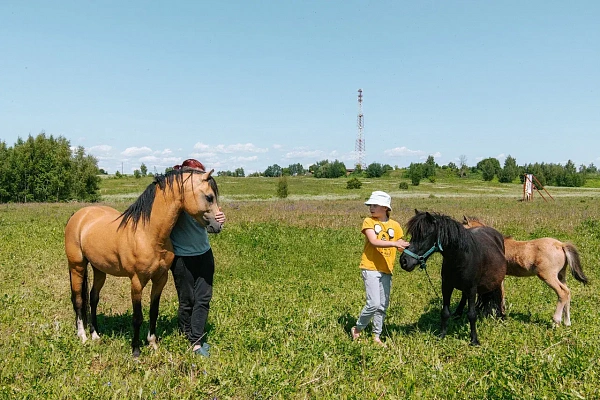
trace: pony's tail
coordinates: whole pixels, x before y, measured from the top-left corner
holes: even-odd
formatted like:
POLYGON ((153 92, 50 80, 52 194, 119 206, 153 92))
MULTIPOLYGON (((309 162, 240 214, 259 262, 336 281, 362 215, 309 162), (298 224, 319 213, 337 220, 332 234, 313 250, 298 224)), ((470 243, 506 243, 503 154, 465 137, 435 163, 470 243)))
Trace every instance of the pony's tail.
POLYGON ((567 259, 568 264, 571 266, 571 272, 574 278, 584 284, 588 284, 588 279, 583 272, 581 266, 579 254, 575 246, 569 243, 565 243, 567 244, 563 244, 563 250, 567 259))

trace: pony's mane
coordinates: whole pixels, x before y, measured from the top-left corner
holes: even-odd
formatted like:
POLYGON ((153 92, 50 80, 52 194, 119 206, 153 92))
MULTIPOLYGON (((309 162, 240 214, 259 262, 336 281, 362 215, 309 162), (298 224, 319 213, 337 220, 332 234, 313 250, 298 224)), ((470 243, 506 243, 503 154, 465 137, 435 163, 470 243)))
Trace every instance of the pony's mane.
POLYGON ((468 230, 462 226, 462 224, 450 217, 436 212, 418 212, 407 222, 407 233, 411 235, 411 241, 421 241, 433 232, 437 232, 437 238, 444 248, 453 248, 468 251, 473 240, 472 236, 468 230))
MULTIPOLYGON (((180 193, 183 192, 184 183, 183 174, 190 173, 186 180, 191 178, 194 173, 204 174, 206 172, 190 168, 183 168, 176 170, 172 170, 164 174, 156 175, 152 183, 148 185, 142 194, 138 197, 136 201, 127 208, 118 218, 122 218, 118 229, 125 228, 131 220, 133 224, 133 229, 136 230, 140 219, 144 223, 148 223, 149 221, 157 188, 165 193, 168 188, 173 194, 175 183, 179 186, 180 193)), ((216 182, 211 176, 208 180, 209 184, 215 195, 215 200, 218 200, 218 190, 216 182)))

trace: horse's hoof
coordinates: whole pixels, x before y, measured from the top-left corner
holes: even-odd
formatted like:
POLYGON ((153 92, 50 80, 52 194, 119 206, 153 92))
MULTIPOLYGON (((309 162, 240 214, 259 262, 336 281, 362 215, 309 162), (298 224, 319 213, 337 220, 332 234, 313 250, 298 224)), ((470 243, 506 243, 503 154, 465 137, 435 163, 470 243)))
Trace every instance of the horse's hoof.
POLYGON ((133 349, 132 355, 134 359, 138 359, 141 353, 140 349, 138 347, 137 349, 133 349))
POLYGON ((94 331, 91 335, 92 340, 99 340, 100 338, 100 336, 95 332, 94 331))
POLYGON ((473 341, 471 341, 470 344, 470 346, 474 346, 475 347, 480 346, 480 342, 477 340, 473 341))

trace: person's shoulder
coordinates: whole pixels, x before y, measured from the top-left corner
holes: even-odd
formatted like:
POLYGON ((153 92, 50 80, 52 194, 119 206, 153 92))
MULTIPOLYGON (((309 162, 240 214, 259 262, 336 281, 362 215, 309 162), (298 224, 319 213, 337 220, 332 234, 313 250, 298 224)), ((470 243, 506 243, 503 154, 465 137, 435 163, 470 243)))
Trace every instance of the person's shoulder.
POLYGON ((390 217, 389 222, 392 224, 396 225, 400 227, 400 223, 394 219, 391 219, 390 217))

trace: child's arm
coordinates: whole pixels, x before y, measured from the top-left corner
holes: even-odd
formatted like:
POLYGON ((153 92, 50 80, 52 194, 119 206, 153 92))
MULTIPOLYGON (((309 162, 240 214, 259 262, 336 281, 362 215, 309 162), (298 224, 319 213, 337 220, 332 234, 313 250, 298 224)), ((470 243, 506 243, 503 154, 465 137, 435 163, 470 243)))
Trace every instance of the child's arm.
POLYGON ((378 239, 374 229, 365 229, 363 232, 367 238, 367 239, 373 246, 381 248, 386 248, 395 247, 399 249, 403 249, 408 246, 409 242, 407 242, 401 239, 397 241, 387 241, 378 239))

